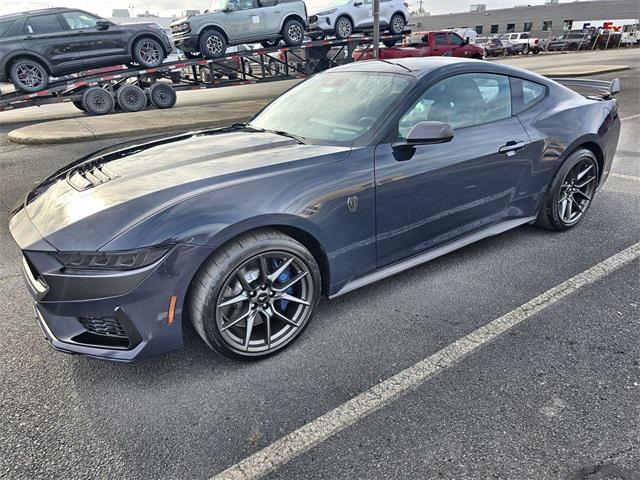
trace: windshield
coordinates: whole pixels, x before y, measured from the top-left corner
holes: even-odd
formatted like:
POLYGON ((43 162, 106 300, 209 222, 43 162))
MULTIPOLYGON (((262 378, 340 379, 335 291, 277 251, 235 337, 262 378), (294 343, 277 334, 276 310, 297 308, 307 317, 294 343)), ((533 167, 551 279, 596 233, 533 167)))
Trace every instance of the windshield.
POLYGON ((228 1, 229 0, 212 0, 209 10, 211 12, 217 11, 221 11, 225 9, 227 5, 228 1))
POLYGON ((254 118, 250 126, 262 129, 284 132, 301 138, 307 143, 348 146, 370 130, 384 118, 386 112, 410 86, 414 78, 400 74, 361 72, 332 72, 317 75, 295 87, 276 99, 254 118))

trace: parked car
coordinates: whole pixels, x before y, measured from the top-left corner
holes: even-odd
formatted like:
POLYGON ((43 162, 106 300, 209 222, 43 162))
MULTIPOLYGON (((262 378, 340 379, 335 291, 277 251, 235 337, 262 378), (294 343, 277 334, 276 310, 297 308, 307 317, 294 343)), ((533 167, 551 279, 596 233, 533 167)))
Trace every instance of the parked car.
POLYGON ((217 58, 225 55, 228 45, 236 45, 247 43, 261 42, 265 47, 276 46, 282 39, 289 46, 300 45, 303 41, 307 23, 306 7, 302 0, 214 0, 208 12, 173 21, 170 25, 175 46, 190 56, 203 55, 209 58, 217 58))
POLYGON ((575 32, 571 32, 559 36, 549 41, 547 47, 547 51, 555 51, 576 50, 591 49, 595 40, 590 33, 575 32))
POLYGON ((498 38, 508 45, 513 45, 517 44, 522 45, 521 53, 527 54, 530 52, 537 55, 542 49, 543 42, 538 38, 531 37, 529 32, 513 32, 502 35, 498 38))
POLYGON ((563 232, 581 223, 610 171, 620 131, 616 99, 606 99, 618 89, 614 81, 602 100, 585 97, 546 77, 501 64, 442 57, 351 63, 314 75, 274 100, 246 124, 139 141, 96 152, 61 169, 35 187, 11 213, 9 230, 23 252, 23 272, 35 301, 35 314, 47 340, 58 350, 125 362, 182 347, 184 322, 189 320, 209 347, 237 359, 264 358, 292 344, 310 322, 321 295, 336 297, 484 238, 528 223, 563 232))
POLYGON ((118 25, 82 10, 66 8, 51 8, 9 15, 0 16, 0 81, 11 81, 17 89, 27 92, 37 92, 48 87, 50 77, 58 77, 90 69, 133 62, 145 68, 160 66, 172 49, 169 39, 160 26, 152 23, 118 25))
POLYGON ((640 44, 640 24, 636 23, 634 24, 628 24, 623 26, 622 32, 621 45, 626 46, 630 46, 640 44))
MULTIPOLYGON (((381 47, 379 50, 379 59, 436 56, 449 56, 482 59, 484 52, 483 48, 475 44, 468 43, 455 33, 446 31, 438 32, 416 32, 409 35, 404 39, 403 47, 381 47)), ((353 52, 352 57, 354 61, 364 60, 373 58, 373 52, 371 48, 359 48, 353 52)))
POLYGON ((525 52, 525 46, 520 43, 514 43, 504 42, 499 38, 490 38, 484 45, 485 55, 488 56, 498 57, 499 56, 521 54, 525 52))
MULTIPOLYGON (((333 35, 340 40, 346 38, 357 32, 371 32, 373 28, 372 0, 332 0, 325 9, 315 13, 309 17, 309 27, 311 32, 333 35)), ((404 0, 380 0, 380 28, 395 36, 403 33, 409 16, 408 5, 404 0)))

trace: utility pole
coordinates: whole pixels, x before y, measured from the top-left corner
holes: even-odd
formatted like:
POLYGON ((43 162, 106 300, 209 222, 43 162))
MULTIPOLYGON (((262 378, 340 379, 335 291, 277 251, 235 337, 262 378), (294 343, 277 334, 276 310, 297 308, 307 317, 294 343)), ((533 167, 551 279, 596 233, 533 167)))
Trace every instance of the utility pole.
POLYGON ((373 55, 374 59, 379 59, 379 41, 380 35, 379 20, 380 0, 373 0, 373 55))

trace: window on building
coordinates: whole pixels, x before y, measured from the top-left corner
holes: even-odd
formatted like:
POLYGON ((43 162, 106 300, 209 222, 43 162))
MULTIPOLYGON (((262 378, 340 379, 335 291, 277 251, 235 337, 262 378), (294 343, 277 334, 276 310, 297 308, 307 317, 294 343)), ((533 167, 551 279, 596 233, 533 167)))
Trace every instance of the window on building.
POLYGON ((571 19, 567 19, 569 20, 564 20, 563 25, 563 30, 571 30, 573 25, 573 20, 571 19))
POLYGON ((533 22, 524 22, 523 32, 530 32, 532 29, 533 22))
POLYGON ((552 21, 544 21, 543 24, 542 31, 551 31, 552 29, 552 21))
POLYGON ((515 31, 515 23, 511 23, 507 24, 507 32, 511 32, 515 31))
POLYGON ((491 25, 491 33, 494 34, 498 33, 499 29, 499 25, 498 24, 495 24, 491 25))
POLYGON ((475 30, 477 34, 482 34, 483 32, 483 26, 481 25, 479 25, 475 27, 475 30))

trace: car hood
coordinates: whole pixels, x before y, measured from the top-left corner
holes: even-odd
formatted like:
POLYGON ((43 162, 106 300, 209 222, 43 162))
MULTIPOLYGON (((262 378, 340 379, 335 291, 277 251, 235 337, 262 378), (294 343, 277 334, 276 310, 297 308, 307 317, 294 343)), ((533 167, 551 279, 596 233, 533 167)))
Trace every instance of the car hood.
MULTIPOLYGON (((321 156, 343 152, 348 155, 350 148, 299 144, 293 139, 265 132, 244 130, 229 132, 211 131, 186 134, 138 144, 106 153, 99 152, 54 174, 29 193, 20 211, 26 216, 41 237, 56 249, 64 251, 97 250, 124 231, 148 217, 182 201, 215 189, 229 187, 249 179, 254 181, 260 178, 301 166, 301 162, 316 160, 321 156)), ((29 248, 16 235, 17 228, 11 228, 16 240, 23 250, 29 248)))

